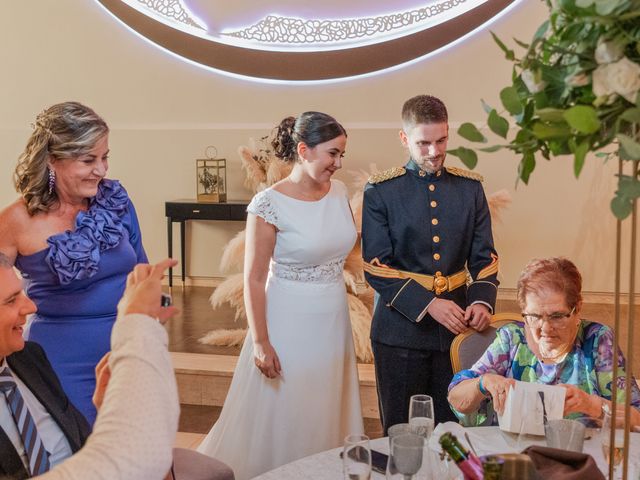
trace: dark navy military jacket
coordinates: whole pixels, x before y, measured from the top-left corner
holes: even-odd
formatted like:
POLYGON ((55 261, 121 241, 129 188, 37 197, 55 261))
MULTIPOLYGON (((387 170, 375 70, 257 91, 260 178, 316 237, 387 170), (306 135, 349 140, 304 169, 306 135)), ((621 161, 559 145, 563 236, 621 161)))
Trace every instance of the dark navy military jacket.
MULTIPOLYGON (((365 186, 362 225, 362 246, 364 262, 415 273, 434 275, 438 272, 447 277, 466 268, 470 276, 471 284, 441 294, 437 297, 452 300, 464 309, 469 303, 482 302, 494 309, 497 293, 498 258, 493 243, 490 213, 483 189, 477 175, 460 169, 443 169, 437 174, 425 174, 411 159, 403 169, 393 169, 390 174, 396 178, 379 181, 386 176, 381 174, 365 186)), ((420 316, 436 295, 413 279, 387 278, 365 272, 366 281, 377 291, 370 339, 387 345, 426 350, 448 350, 455 335, 428 315, 420 316)))

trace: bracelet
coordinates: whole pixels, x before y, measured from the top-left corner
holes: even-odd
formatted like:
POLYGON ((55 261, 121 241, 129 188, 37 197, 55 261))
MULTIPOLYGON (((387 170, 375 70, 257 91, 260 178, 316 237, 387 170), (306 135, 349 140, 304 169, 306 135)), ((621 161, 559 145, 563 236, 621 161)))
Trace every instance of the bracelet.
POLYGON ((489 393, 486 389, 483 384, 483 377, 481 374, 479 377, 478 388, 480 392, 483 396, 488 396, 489 394, 489 393))

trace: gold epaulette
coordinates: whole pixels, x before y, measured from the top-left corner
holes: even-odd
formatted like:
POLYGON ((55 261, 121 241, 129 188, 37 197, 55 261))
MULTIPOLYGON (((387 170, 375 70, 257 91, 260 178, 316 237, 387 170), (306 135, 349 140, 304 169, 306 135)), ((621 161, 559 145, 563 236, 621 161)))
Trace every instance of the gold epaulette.
POLYGON ((406 173, 406 169, 403 167, 394 167, 384 171, 375 173, 368 178, 368 183, 373 184, 377 184, 403 175, 406 173))
POLYGON ((474 180, 482 183, 484 179, 483 176, 477 173, 462 169, 455 167, 445 167, 448 173, 453 175, 462 177, 474 180))

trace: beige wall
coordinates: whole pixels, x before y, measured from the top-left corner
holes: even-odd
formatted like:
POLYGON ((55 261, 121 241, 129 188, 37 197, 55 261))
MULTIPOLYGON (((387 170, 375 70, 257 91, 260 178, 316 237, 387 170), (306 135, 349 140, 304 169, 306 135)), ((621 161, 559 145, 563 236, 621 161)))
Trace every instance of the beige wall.
MULTIPOLYGON (((373 162, 381 169, 401 164, 404 156, 397 140, 398 113, 404 99, 418 93, 433 93, 448 103, 452 125, 484 119, 479 98, 498 106, 497 95, 510 77, 510 67, 485 30, 442 54, 399 70, 370 78, 323 85, 272 85, 228 78, 182 62, 139 39, 107 15, 96 2, 88 0, 24 0, 4 3, 0 26, 0 204, 5 205, 15 197, 10 181, 14 164, 29 133, 29 125, 44 106, 73 98, 94 107, 111 125, 111 177, 121 179, 136 204, 142 225, 145 245, 152 261, 166 255, 165 200, 195 196, 194 159, 202 156, 206 146, 212 144, 229 160, 229 187, 231 199, 247 199, 252 194, 242 187, 242 175, 236 149, 250 138, 263 135, 285 115, 309 109, 327 111, 343 122, 350 132, 345 168, 337 176, 349 182, 348 169, 366 169, 373 162)), ((497 248, 501 256, 503 287, 513 288, 520 268, 533 256, 565 255, 575 260, 584 273, 586 291, 612 292, 614 222, 607 207, 614 188, 613 165, 603 165, 599 159, 589 158, 580 182, 573 178, 570 158, 541 161, 529 187, 515 187, 517 160, 507 153, 484 156, 476 169, 486 177, 485 189, 489 193, 506 187, 514 199, 501 224, 495 226, 497 248)), ((242 226, 234 223, 193 222, 190 229, 188 273, 199 278, 220 276, 218 265, 221 248, 242 226)), ((526 41, 547 13, 543 2, 527 0, 490 27, 506 41, 515 36, 526 41)), ((456 146, 457 138, 453 134, 451 144, 456 146)), ((454 157, 447 162, 459 165, 454 157)))

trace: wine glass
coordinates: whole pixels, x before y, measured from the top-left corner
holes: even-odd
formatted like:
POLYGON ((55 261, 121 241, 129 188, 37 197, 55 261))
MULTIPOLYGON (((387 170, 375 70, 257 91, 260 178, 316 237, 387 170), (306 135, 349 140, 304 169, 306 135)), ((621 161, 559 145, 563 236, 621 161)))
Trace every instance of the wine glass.
MULTIPOLYGON (((624 436, 625 432, 624 423, 624 411, 620 408, 616 413, 616 425, 614 429, 613 439, 614 441, 612 462, 614 466, 614 475, 617 475, 617 468, 623 460, 624 454, 624 436)), ((603 454, 608 464, 610 461, 610 454, 612 423, 612 416, 609 411, 606 411, 603 418, 600 436, 603 454)))
POLYGON ((368 436, 360 434, 345 436, 343 454, 343 471, 345 480, 369 480, 371 476, 371 454, 368 436))
POLYGON ((386 476, 387 480, 413 480, 417 478, 416 476, 420 471, 423 464, 423 452, 425 439, 421 436, 411 433, 396 435, 391 442, 392 445, 387 468, 386 476))
POLYGON ((412 433, 419 435, 428 440, 433 432, 435 424, 433 400, 430 396, 421 394, 417 395, 413 395, 410 400, 409 413, 409 423, 412 433))

